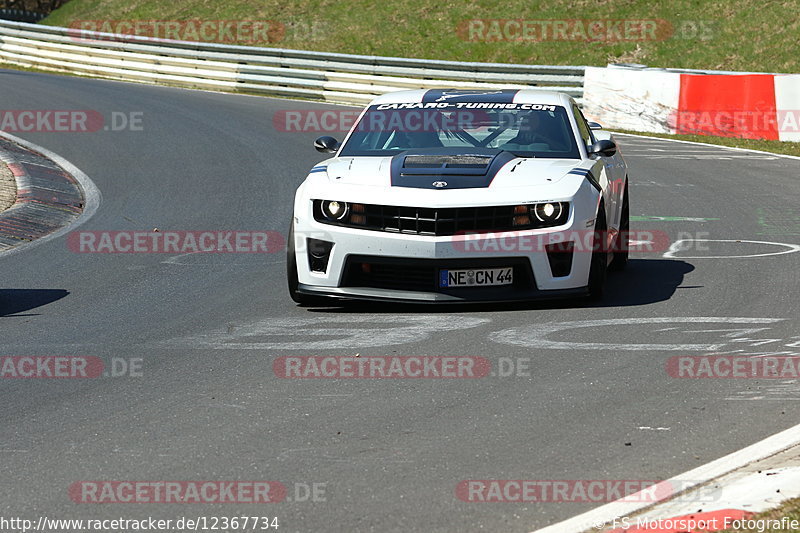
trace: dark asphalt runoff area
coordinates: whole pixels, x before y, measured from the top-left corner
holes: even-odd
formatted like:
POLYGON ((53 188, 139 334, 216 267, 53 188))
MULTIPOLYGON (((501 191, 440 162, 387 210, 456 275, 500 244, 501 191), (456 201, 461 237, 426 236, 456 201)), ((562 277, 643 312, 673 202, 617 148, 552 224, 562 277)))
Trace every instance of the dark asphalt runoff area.
MULTIPOLYGON (((618 140, 630 167, 632 229, 669 234, 673 249, 634 253, 627 271, 610 275, 605 302, 569 301, 502 306, 421 307, 384 304, 318 308, 296 307, 286 293, 283 254, 93 254, 70 251, 65 236, 0 259, 0 356, 93 356, 125 375, 92 379, 0 379, 0 516, 29 518, 159 518, 245 516, 278 517, 281 532, 374 532, 530 531, 574 516, 604 502, 465 502, 455 492, 464 480, 658 480, 670 478, 800 423, 800 384, 790 379, 676 379, 665 371, 670 356, 800 353, 798 253, 784 253, 800 242, 800 160, 621 135, 618 140), (280 356, 356 355, 365 356, 480 356, 492 361, 493 374, 479 379, 285 379, 275 376, 272 363, 280 356), (80 481, 238 481, 280 481, 288 490, 287 501, 268 504, 75 504, 68 488, 80 481)), ((287 233, 295 190, 313 164, 326 158, 312 148, 315 132, 289 133, 276 130, 272 117, 278 110, 347 110, 330 105, 0 70, 0 109, 88 109, 102 112, 142 113, 142 130, 16 134, 64 157, 88 175, 102 192, 102 204, 79 231, 264 230, 287 233)))

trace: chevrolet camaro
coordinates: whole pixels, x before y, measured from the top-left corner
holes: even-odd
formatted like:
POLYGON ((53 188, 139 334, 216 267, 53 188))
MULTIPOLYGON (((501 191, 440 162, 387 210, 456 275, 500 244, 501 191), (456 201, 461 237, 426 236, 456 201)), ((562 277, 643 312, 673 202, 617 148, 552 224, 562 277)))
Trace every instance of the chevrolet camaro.
POLYGON ((287 249, 287 276, 290 296, 298 303, 309 304, 330 298, 430 302, 504 301, 576 296, 602 297, 607 269, 623 269, 628 259, 629 216, 627 166, 611 134, 585 119, 576 102, 568 95, 534 90, 473 91, 436 89, 403 91, 381 95, 367 106, 341 143, 328 135, 315 140, 315 149, 333 156, 313 167, 297 190, 287 249))

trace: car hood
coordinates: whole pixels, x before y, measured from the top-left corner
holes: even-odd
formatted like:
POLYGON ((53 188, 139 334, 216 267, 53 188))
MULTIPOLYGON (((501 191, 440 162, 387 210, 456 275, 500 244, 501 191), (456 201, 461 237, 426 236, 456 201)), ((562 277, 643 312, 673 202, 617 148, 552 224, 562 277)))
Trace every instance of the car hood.
POLYGON ((544 186, 556 183, 581 164, 580 160, 570 159, 519 158, 508 152, 484 149, 465 152, 449 152, 445 150, 429 153, 407 151, 392 157, 339 157, 315 167, 314 172, 325 172, 331 183, 369 187, 429 189, 451 190, 456 189, 475 189, 544 186))

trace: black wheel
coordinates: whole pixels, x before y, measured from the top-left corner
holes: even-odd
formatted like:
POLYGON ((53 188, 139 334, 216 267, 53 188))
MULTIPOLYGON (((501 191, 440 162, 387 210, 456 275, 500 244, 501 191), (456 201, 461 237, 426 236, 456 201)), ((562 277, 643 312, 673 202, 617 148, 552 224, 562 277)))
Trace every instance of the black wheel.
POLYGON ((629 209, 629 203, 628 184, 626 180, 624 193, 619 233, 613 254, 613 258, 609 268, 615 271, 623 271, 627 265, 629 257, 630 218, 629 209))
POLYGON ((287 272, 287 284, 290 297, 295 302, 303 306, 319 305, 325 302, 324 298, 305 295, 298 292, 298 285, 299 285, 295 252, 294 225, 292 222, 289 232, 287 247, 287 258, 286 262, 287 272))
POLYGON ((588 284, 589 298, 593 300, 598 300, 602 298, 607 275, 608 257, 608 253, 606 240, 607 228, 604 206, 601 202, 596 219, 594 230, 593 249, 588 284))

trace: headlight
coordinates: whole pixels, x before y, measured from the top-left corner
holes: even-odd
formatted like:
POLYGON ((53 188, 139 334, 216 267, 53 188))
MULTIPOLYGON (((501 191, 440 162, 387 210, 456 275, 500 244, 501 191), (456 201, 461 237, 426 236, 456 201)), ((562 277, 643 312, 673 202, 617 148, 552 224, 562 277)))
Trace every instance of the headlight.
POLYGON ((536 204, 533 210, 533 213, 538 220, 542 222, 552 222, 559 219, 562 213, 562 203, 545 203, 543 204, 536 204))
POLYGON ((520 229, 558 226, 566 223, 569 215, 569 202, 546 202, 528 205, 518 205, 514 207, 513 214, 513 226, 520 229))
POLYGON ((367 213, 366 206, 363 204, 329 200, 313 200, 313 214, 316 221, 329 224, 349 226, 359 226, 364 227, 367 223, 367 213))
POLYGON ((348 204, 344 202, 332 201, 323 201, 321 207, 322 212, 325 217, 331 220, 341 221, 345 218, 348 212, 348 204))

